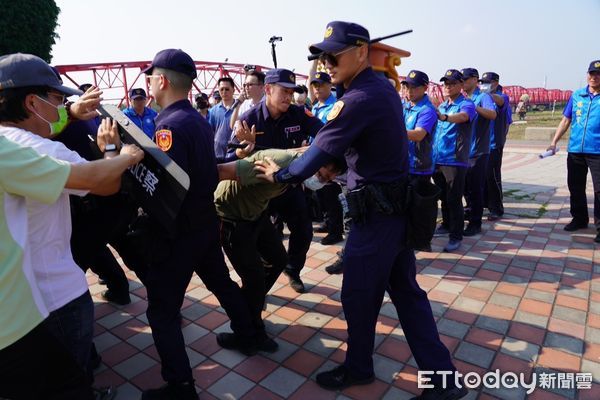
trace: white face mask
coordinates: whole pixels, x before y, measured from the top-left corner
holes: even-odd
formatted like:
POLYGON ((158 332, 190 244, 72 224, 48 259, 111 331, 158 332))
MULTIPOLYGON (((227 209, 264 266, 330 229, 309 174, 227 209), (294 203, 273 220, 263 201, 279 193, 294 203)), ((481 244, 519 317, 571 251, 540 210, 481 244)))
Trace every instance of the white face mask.
POLYGON ((324 187, 325 183, 320 182, 318 178, 314 175, 307 179, 303 182, 304 186, 310 190, 315 191, 320 189, 324 187))
POLYGON ((484 93, 490 93, 491 91, 491 84, 489 83, 481 83, 479 86, 480 91, 484 93))

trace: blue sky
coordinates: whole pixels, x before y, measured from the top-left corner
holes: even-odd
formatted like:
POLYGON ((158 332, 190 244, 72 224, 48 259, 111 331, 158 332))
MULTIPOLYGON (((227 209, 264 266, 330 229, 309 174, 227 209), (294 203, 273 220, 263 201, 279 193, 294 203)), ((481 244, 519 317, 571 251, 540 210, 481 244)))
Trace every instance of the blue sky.
POLYGON ((284 37, 277 47, 278 65, 306 74, 309 67, 306 57, 308 45, 321 40, 327 23, 332 20, 354 21, 363 25, 376 37, 408 29, 415 31, 409 35, 388 40, 387 44, 405 49, 412 53, 397 70, 404 75, 411 69, 419 69, 429 74, 432 80, 438 80, 447 68, 475 67, 481 72, 496 71, 501 75, 501 84, 543 88, 545 78, 548 88, 572 89, 585 85, 585 75, 589 62, 600 58, 600 0, 541 1, 529 0, 475 1, 389 0, 306 2, 263 0, 256 1, 152 0, 105 0, 98 2, 75 0, 56 0, 60 9, 58 32, 60 36, 52 51, 54 65, 150 60, 157 51, 172 47, 184 49, 196 60, 258 64, 272 67, 268 38, 275 35, 284 37))

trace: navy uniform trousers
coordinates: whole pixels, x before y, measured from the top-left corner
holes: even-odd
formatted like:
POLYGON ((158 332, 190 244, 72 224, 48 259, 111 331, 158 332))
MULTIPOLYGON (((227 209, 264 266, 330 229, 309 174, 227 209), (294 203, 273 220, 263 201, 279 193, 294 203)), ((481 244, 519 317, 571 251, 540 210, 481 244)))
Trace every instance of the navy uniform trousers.
POLYGON ((344 270, 341 299, 348 328, 348 346, 345 364, 357 377, 366 378, 374 375, 372 354, 374 349, 375 327, 386 289, 398 313, 398 318, 414 357, 420 370, 445 371, 455 371, 448 351, 440 339, 426 292, 420 288, 416 280, 416 269, 414 252, 403 245, 406 233, 406 220, 404 216, 387 216, 379 214, 372 214, 367 217, 366 223, 352 225, 344 253, 344 270))
POLYGON ((146 271, 139 275, 147 290, 148 301, 147 316, 154 340, 162 365, 162 376, 165 381, 175 383, 189 381, 193 379, 189 361, 187 354, 179 316, 185 293, 194 271, 198 274, 206 286, 216 297, 230 318, 232 330, 241 338, 253 339, 255 334, 250 317, 250 311, 244 300, 239 286, 230 278, 228 269, 225 263, 219 241, 219 226, 215 215, 214 223, 207 222, 203 228, 179 234, 173 241, 159 237, 154 244, 157 253, 146 271))
POLYGON ((485 187, 487 184, 486 179, 487 167, 489 158, 489 154, 483 154, 476 157, 474 165, 469 167, 467 170, 465 181, 465 188, 464 190, 466 202, 470 209, 469 224, 481 228, 484 205, 484 195, 485 187))

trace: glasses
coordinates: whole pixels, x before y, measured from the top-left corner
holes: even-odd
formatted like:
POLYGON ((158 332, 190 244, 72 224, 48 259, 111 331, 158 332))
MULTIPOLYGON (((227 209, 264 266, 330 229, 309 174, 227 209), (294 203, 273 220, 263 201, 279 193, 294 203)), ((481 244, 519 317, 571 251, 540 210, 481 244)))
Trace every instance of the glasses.
POLYGON ((347 48, 340 51, 336 53, 330 53, 326 52, 322 53, 319 57, 319 61, 321 61, 324 65, 328 64, 334 67, 338 65, 338 58, 339 56, 356 48, 358 47, 356 46, 351 46, 347 48))
POLYGON ((65 101, 66 97, 65 95, 53 92, 48 92, 46 95, 47 99, 48 97, 52 97, 60 102, 60 104, 63 104, 65 101))

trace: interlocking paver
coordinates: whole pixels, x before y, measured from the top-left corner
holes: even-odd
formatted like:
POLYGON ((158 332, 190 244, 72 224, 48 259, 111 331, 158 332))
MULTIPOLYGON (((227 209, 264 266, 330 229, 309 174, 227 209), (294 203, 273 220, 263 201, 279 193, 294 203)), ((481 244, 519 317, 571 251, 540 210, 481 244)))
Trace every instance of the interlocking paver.
POLYGON ((462 342, 454 354, 455 357, 459 359, 485 368, 489 367, 494 357, 495 353, 494 351, 485 348, 468 342, 462 342))
POLYGON ((267 377, 261 381, 261 385, 275 393, 287 399, 305 380, 305 378, 298 374, 284 367, 280 367, 275 370, 267 377))
POLYGON ((501 352, 505 354, 509 355, 528 361, 532 362, 536 360, 540 347, 537 345, 521 340, 509 337, 506 337, 503 342, 501 346, 501 352))

